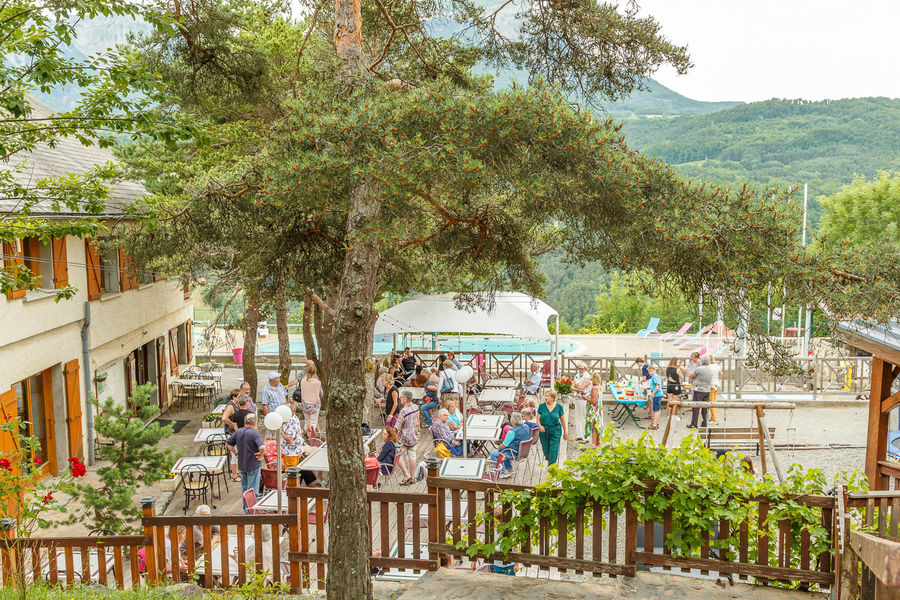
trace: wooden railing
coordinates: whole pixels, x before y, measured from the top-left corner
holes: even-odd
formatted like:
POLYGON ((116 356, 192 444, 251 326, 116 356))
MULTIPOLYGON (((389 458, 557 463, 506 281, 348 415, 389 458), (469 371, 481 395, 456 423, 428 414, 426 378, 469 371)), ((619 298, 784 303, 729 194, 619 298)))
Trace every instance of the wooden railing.
POLYGON ((106 586, 111 584, 120 589, 139 587, 138 550, 150 544, 152 540, 147 536, 82 536, 49 538, 43 537, 23 538, 3 537, 0 541, 0 561, 3 585, 14 586, 20 577, 27 583, 42 581, 50 585, 63 584, 67 585, 97 583, 106 586))
POLYGON ((877 600, 893 598, 900 598, 900 490, 891 490, 844 494, 845 511, 843 517, 844 544, 841 573, 840 600, 877 600))

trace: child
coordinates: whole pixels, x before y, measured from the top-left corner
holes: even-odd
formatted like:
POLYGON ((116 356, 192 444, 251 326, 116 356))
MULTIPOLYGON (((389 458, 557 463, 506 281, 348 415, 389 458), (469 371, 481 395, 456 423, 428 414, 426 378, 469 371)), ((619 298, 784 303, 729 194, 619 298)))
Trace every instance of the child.
POLYGON ((656 374, 656 366, 652 364, 648 366, 649 384, 649 390, 648 395, 652 398, 651 419, 651 425, 647 428, 654 430, 659 429, 659 421, 663 394, 661 378, 656 374))

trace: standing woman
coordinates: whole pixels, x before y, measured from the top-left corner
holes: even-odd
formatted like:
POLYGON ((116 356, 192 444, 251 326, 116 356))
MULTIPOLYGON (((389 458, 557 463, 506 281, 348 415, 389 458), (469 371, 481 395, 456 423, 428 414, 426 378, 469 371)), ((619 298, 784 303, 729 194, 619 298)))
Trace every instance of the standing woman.
POLYGON ((681 367, 680 360, 676 358, 672 358, 669 363, 666 369, 666 383, 667 403, 671 404, 678 401, 682 392, 682 387, 683 375, 681 367))
MULTIPOLYGON (((712 383, 710 387, 710 393, 709 402, 717 402, 717 394, 720 384, 722 369, 721 365, 717 364, 714 356, 710 354, 709 357, 710 365, 713 370, 713 376, 712 383)), ((710 417, 713 422, 718 422, 716 408, 710 406, 710 417)))
POLYGON ((564 409, 557 401, 558 393, 554 390, 548 390, 545 394, 543 403, 538 407, 539 425, 539 437, 544 455, 550 465, 558 462, 560 438, 567 439, 567 433, 564 409))
POLYGON ((399 392, 398 388, 394 384, 393 376, 389 373, 382 374, 382 382, 386 390, 383 407, 385 423, 386 426, 394 427, 400 409, 399 392))
POLYGON ((594 447, 599 447, 600 432, 603 428, 604 424, 601 397, 601 383, 602 379, 600 373, 593 373, 591 377, 591 386, 589 391, 587 419, 584 434, 586 439, 589 437, 594 447))
POLYGON ((308 437, 320 438, 319 431, 317 426, 321 403, 322 391, 322 387, 321 382, 316 375, 317 370, 315 365, 308 365, 306 376, 300 381, 301 399, 302 408, 305 418, 305 426, 308 437))

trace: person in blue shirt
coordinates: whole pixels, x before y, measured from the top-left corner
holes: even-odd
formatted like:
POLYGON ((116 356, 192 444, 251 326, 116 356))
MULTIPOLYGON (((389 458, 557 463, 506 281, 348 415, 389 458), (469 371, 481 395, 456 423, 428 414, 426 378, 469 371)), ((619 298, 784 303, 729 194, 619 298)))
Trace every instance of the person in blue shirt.
POLYGON ((490 463, 492 466, 496 464, 501 453, 505 458, 503 462, 501 472, 498 478, 507 478, 512 476, 512 460, 518 457, 518 451, 521 443, 531 438, 531 427, 525 424, 522 414, 518 412, 513 412, 510 416, 510 422, 512 426, 507 432, 499 447, 490 452, 490 463))
POLYGON ((649 390, 648 395, 652 398, 651 419, 651 423, 648 429, 658 429, 661 408, 661 404, 663 396, 662 382, 660 377, 657 373, 656 365, 648 364, 649 386, 649 390))
POLYGON ((525 394, 530 395, 536 395, 540 386, 542 380, 542 376, 539 365, 536 363, 532 363, 530 368, 531 372, 522 388, 525 394))

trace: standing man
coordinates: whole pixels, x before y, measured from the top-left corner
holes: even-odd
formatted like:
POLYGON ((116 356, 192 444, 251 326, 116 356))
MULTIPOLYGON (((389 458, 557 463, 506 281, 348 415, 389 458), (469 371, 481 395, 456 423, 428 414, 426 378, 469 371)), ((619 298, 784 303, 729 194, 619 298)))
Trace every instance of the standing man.
MULTIPOLYGON (((693 381, 693 396, 692 398, 694 402, 709 402, 711 388, 716 371, 710 364, 708 355, 704 355, 700 360, 700 365, 693 370, 689 375, 693 381)), ((702 414, 702 422, 701 427, 706 428, 708 408, 693 408, 691 423, 688 428, 697 428, 698 414, 702 414)))
POLYGON ((415 373, 416 365, 416 358, 412 355, 410 347, 406 347, 403 352, 400 358, 401 366, 407 379, 415 373))
MULTIPOLYGON (((256 493, 259 488, 261 468, 260 461, 263 455, 264 442, 257 428, 257 414, 248 414, 244 421, 244 427, 240 428, 226 441, 226 445, 232 453, 238 456, 238 468, 240 475, 242 494, 251 488, 256 493)), ((248 507, 244 501, 244 512, 249 513, 248 507)))
MULTIPOLYGON (((261 415, 263 416, 273 411, 286 402, 287 396, 287 392, 284 385, 280 382, 280 373, 273 371, 268 373, 268 378, 269 384, 263 388, 261 396, 261 415)), ((289 381, 288 386, 298 383, 297 379, 289 381)))
POLYGON ((252 412, 258 412, 255 404, 253 398, 251 391, 251 387, 249 383, 245 381, 239 386, 239 390, 240 394, 246 394, 249 400, 248 405, 248 409, 252 412))

